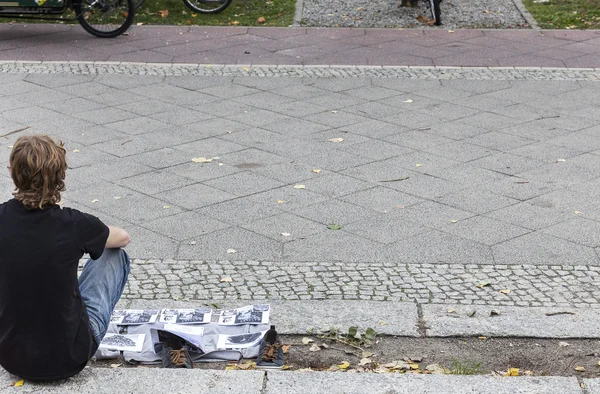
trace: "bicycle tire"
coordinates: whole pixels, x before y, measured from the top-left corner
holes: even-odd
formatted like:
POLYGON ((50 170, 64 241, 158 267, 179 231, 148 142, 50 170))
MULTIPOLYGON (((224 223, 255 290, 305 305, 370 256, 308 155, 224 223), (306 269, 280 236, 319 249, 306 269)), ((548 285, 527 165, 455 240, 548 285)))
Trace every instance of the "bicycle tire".
POLYGON ((432 17, 435 22, 433 23, 437 26, 441 25, 441 15, 440 0, 429 0, 429 7, 431 11, 432 17))
POLYGON ((135 3, 135 8, 136 10, 140 8, 143 4, 145 0, 138 0, 136 4, 135 3))
MULTIPOLYGON (((74 3, 73 8, 78 16, 78 20, 83 29, 95 36, 101 38, 114 38, 126 32, 133 23, 135 15, 135 7, 134 0, 115 0, 113 1, 121 6, 125 5, 122 10, 115 9, 118 15, 119 11, 124 18, 124 20, 118 24, 113 28, 108 27, 111 30, 103 30, 95 26, 103 25, 90 23, 85 14, 84 3, 89 0, 82 0, 74 3)), ((98 9, 93 6, 87 10, 102 12, 106 12, 110 10, 109 6, 106 11, 98 9)), ((107 24, 107 26, 113 26, 113 24, 107 24)))
POLYGON ((190 9, 199 13, 210 14, 216 14, 221 12, 227 8, 231 4, 233 0, 183 0, 184 4, 190 9), (212 9, 202 8, 200 5, 203 3, 223 3, 216 7, 217 8, 212 9))

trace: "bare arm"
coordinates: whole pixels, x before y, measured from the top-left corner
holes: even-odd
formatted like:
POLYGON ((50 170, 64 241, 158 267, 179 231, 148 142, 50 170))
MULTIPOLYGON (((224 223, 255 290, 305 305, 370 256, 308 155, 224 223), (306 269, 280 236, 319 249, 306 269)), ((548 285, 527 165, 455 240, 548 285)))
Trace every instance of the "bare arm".
POLYGON ((128 233, 124 230, 117 227, 109 226, 109 234, 108 238, 106 242, 106 248, 119 248, 127 246, 130 243, 131 239, 128 233))

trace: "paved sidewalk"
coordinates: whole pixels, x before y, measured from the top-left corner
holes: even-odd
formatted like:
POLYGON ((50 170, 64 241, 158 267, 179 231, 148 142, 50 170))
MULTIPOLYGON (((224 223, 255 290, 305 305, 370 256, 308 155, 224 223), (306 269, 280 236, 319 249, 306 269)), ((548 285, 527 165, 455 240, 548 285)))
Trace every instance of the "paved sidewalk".
POLYGON ((355 65, 438 66, 497 66, 600 68, 600 31, 482 30, 404 29, 281 28, 142 26, 134 26, 128 35, 109 40, 96 38, 86 33, 78 26, 40 24, 36 25, 0 24, 0 60, 40 61, 96 61, 265 65, 355 65))
POLYGON ((329 393, 362 394, 368 386, 368 393, 404 394, 415 393, 464 393, 467 386, 470 393, 508 394, 517 393, 529 393, 550 394, 558 392, 566 394, 596 394, 600 392, 600 379, 584 379, 585 393, 576 378, 539 377, 498 378, 479 376, 402 375, 398 374, 360 374, 317 372, 307 372, 291 373, 283 371, 218 371, 196 370, 173 370, 138 368, 134 369, 110 369, 88 368, 76 377, 63 382, 51 384, 38 384, 27 382, 20 388, 8 387, 10 383, 17 381, 16 377, 0 372, 0 391, 9 393, 18 392, 26 393, 43 391, 50 393, 92 393, 141 392, 157 393, 162 392, 193 393, 246 393, 277 394, 281 393, 320 394, 325 388, 329 393))

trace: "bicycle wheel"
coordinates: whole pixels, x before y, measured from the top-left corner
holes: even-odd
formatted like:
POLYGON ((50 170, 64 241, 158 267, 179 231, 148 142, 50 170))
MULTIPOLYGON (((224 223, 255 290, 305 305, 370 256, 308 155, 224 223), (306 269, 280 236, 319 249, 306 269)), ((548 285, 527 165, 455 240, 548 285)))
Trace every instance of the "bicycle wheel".
POLYGON ((85 30, 91 34, 101 38, 112 38, 121 35, 130 27, 133 22, 135 14, 135 5, 133 0, 80 0, 73 4, 74 9, 78 17, 79 23, 85 30))
POLYGON ((195 11, 200 13, 213 14, 219 13, 225 9, 231 4, 232 0, 183 0, 186 6, 195 11))
POLYGON ((140 8, 143 4, 145 0, 137 0, 137 4, 136 2, 135 7, 136 10, 140 8))
POLYGON ((432 17, 435 22, 435 26, 436 24, 437 26, 441 25, 441 17, 440 0, 429 0, 429 7, 431 11, 432 17))

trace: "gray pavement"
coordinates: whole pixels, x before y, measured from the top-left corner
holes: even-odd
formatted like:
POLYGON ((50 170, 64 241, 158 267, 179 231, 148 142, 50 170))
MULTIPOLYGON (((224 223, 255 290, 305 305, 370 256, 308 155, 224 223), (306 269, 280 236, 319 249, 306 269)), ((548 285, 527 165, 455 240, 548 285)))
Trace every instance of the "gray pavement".
POLYGON ((205 393, 223 392, 234 393, 292 393, 305 394, 322 393, 324 389, 331 393, 364 393, 367 386, 370 393, 405 394, 417 392, 424 393, 438 392, 451 393, 491 393, 495 394, 530 393, 538 393, 593 394, 598 393, 598 379, 584 379, 585 386, 590 388, 585 393, 576 378, 539 377, 500 378, 477 376, 459 376, 380 374, 361 374, 318 372, 305 372, 293 373, 278 371, 239 371, 179 370, 150 369, 141 367, 136 369, 110 369, 88 368, 76 377, 64 382, 52 384, 38 384, 27 382, 21 387, 9 387, 19 379, 0 370, 0 392, 12 392, 83 393, 150 392, 205 393))

